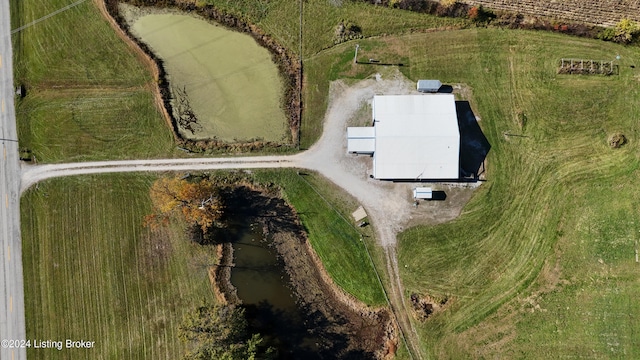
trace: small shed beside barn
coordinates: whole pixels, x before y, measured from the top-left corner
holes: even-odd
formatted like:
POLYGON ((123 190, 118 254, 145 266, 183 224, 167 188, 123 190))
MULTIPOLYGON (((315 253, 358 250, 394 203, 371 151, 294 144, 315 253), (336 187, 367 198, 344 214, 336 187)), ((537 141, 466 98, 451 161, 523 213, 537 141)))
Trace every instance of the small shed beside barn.
POLYGON ((419 80, 417 83, 417 90, 420 92, 424 92, 433 93, 438 92, 438 91, 442 85, 441 81, 437 80, 419 80))

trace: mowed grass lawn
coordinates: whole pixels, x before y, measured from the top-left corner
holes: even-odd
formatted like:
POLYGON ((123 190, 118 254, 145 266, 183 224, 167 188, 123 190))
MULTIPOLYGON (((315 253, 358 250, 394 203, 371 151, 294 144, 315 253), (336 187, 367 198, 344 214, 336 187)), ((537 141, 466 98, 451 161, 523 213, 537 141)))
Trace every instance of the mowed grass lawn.
POLYGON ((29 349, 29 359, 179 359, 186 350, 178 337, 178 328, 184 314, 204 301, 213 302, 214 298, 207 271, 209 264, 215 263, 214 248, 199 246, 184 238, 184 231, 177 225, 152 231, 143 226, 143 217, 151 212, 149 188, 155 177, 141 174, 72 177, 47 181, 23 195, 21 206, 27 339, 58 340, 73 339, 95 341, 95 348, 78 350, 29 349))
POLYGON ((374 306, 385 306, 386 302, 381 284, 376 277, 375 271, 367 254, 365 246, 361 239, 360 232, 355 229, 350 212, 355 210, 359 204, 353 198, 321 176, 311 172, 305 172, 302 176, 295 169, 284 170, 265 170, 255 171, 255 179, 262 184, 274 183, 281 187, 283 196, 295 209, 307 233, 309 241, 321 260, 325 268, 336 284, 345 291, 366 304, 374 306))
MULTIPOLYGON (((412 79, 436 78, 447 84, 464 84, 466 94, 492 147, 488 155, 487 179, 456 221, 433 227, 415 227, 399 235, 399 263, 407 297, 412 293, 452 299, 446 311, 436 314, 424 323, 417 323, 424 353, 440 358, 492 357, 538 358, 571 356, 609 358, 636 356, 640 353, 638 338, 640 284, 637 280, 636 243, 640 235, 637 186, 640 119, 638 70, 631 68, 640 51, 635 48, 547 33, 490 29, 465 30, 380 38, 359 42, 366 52, 380 58, 407 58, 410 65, 400 70, 412 79), (608 77, 596 76, 558 75, 556 71, 560 57, 611 60, 620 53, 620 75, 608 77), (612 149, 607 145, 609 135, 621 131, 629 141, 621 149, 612 149)), ((358 76, 368 76, 367 70, 359 70, 358 76)))
MULTIPOLYGON (((15 83, 26 86, 26 97, 16 102, 18 133, 21 148, 31 150, 38 162, 51 162, 158 157, 171 156, 175 151, 171 132, 154 103, 150 88, 152 76, 100 14, 94 2, 88 1, 29 27, 13 35, 15 83)), ((20 27, 74 2, 73 0, 61 0, 45 1, 28 0, 24 1, 11 1, 12 29, 20 27)))

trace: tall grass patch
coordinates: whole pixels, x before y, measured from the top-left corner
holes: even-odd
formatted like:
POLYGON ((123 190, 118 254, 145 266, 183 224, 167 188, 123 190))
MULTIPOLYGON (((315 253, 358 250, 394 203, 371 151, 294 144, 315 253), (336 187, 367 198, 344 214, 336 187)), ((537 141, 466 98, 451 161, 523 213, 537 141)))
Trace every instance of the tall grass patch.
POLYGON ((225 0, 221 1, 205 0, 201 3, 211 4, 238 16, 244 17, 278 39, 281 44, 292 51, 299 52, 300 44, 300 21, 302 17, 302 55, 306 58, 335 45, 335 29, 341 22, 352 23, 360 27, 362 36, 366 38, 383 34, 394 34, 406 32, 415 29, 422 29, 465 26, 470 23, 463 19, 437 17, 429 15, 379 6, 372 6, 362 2, 347 0, 311 0, 302 2, 282 0, 245 0, 241 1, 225 0))

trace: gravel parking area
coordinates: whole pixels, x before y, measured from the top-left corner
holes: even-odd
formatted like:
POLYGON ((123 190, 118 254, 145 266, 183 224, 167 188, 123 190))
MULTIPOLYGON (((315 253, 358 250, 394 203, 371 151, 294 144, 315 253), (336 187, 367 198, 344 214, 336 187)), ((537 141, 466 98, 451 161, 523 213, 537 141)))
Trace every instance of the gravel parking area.
POLYGON ((407 79, 397 70, 392 70, 386 75, 377 74, 373 77, 348 86, 344 81, 339 80, 331 83, 328 109, 325 118, 323 135, 315 145, 300 155, 299 162, 300 166, 318 171, 357 198, 364 207, 377 230, 378 241, 384 246, 395 246, 397 233, 409 226, 420 224, 434 224, 448 221, 458 216, 463 206, 470 198, 474 189, 479 186, 481 182, 429 183, 420 183, 381 181, 369 178, 373 161, 369 156, 348 154, 346 148, 346 127, 351 126, 362 126, 371 120, 370 108, 373 96, 378 94, 407 94, 416 93, 415 84, 407 79), (416 186, 430 186, 446 198, 441 200, 422 201, 415 207, 411 190, 416 186))

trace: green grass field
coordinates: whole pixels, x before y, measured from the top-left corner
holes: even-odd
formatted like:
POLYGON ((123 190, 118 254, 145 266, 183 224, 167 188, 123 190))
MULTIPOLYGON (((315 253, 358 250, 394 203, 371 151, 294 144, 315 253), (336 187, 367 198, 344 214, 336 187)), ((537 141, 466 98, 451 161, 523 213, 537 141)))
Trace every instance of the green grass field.
POLYGON ((408 56, 411 66, 401 70, 411 78, 439 78, 445 83, 464 83, 471 89, 469 99, 492 146, 488 159, 488 180, 479 190, 458 220, 439 226, 413 228, 400 235, 399 261, 407 296, 412 293, 435 296, 449 296, 454 299, 448 309, 418 326, 423 340, 424 352, 438 357, 501 356, 527 358, 574 356, 617 357, 640 352, 640 344, 634 340, 639 322, 635 316, 639 306, 633 301, 640 291, 640 286, 633 278, 638 217, 635 207, 638 197, 634 182, 638 169, 638 74, 631 67, 639 49, 539 32, 474 29, 371 40, 369 47, 379 48, 380 56, 408 56), (612 60, 618 53, 622 56, 619 76, 605 77, 597 76, 557 75, 557 62, 562 57, 612 60), (611 149, 607 143, 609 136, 618 131, 626 135, 630 142, 620 149, 611 149), (528 119, 522 128, 518 121, 519 112, 528 119))
POLYGON ((129 175, 85 176, 46 181, 23 195, 21 207, 27 339, 59 340, 72 339, 95 341, 95 349, 71 350, 29 349, 28 358, 47 359, 139 359, 179 359, 185 350, 176 332, 184 314, 205 299, 214 302, 206 266, 215 262, 215 250, 194 244, 183 237, 184 232, 179 225, 152 231, 142 226, 143 217, 152 212, 148 190, 155 177, 141 174, 129 175))
MULTIPOLYGON (((16 103, 18 134, 22 148, 31 150, 38 162, 54 162, 86 160, 161 157, 171 156, 175 151, 171 132, 155 105, 150 91, 151 75, 102 17, 92 1, 88 1, 27 28, 13 36, 15 82, 26 87, 26 97, 16 103)), ((12 28, 17 28, 72 3, 72 0, 28 1, 11 1, 12 17, 12 28)))
POLYGON ((296 170, 278 170, 276 171, 255 171, 255 179, 262 183, 274 183, 282 187, 283 196, 296 210, 308 234, 310 243, 322 261, 324 266, 336 284, 359 300, 367 304, 375 306, 386 305, 383 293, 365 249, 364 245, 360 240, 360 233, 354 227, 350 213, 358 207, 357 202, 352 198, 317 174, 309 173, 300 176, 296 170))
MULTIPOLYGON (((472 29, 410 34, 409 29, 467 25, 459 20, 437 18, 356 3, 310 0, 303 4, 303 55, 305 63, 305 89, 301 147, 309 147, 320 135, 330 81, 338 78, 359 79, 380 71, 379 67, 352 64, 354 43, 361 44, 361 56, 406 64, 400 70, 411 79, 436 78, 447 84, 464 84, 466 94, 491 145, 487 166, 487 179, 457 220, 440 226, 411 228, 399 236, 399 261, 407 298, 411 293, 452 298, 448 309, 417 325, 425 354, 437 358, 522 358, 563 357, 628 358, 640 353, 637 297, 640 293, 635 255, 638 232, 637 189, 639 129, 638 48, 547 33, 493 29, 472 29), (610 77, 556 74, 558 60, 563 57, 610 60, 620 53, 620 75, 610 77), (400 34, 353 41, 333 47, 333 29, 341 19, 361 25, 364 36, 400 34), (606 139, 615 132, 623 132, 629 141, 620 149, 610 149, 606 139)), ((103 109, 105 104, 85 88, 120 93, 143 87, 150 79, 98 15, 89 2, 43 23, 51 28, 34 26, 16 39, 16 78, 30 86, 32 91, 18 107, 21 145, 32 147, 39 160, 150 156, 151 152, 170 152, 170 135, 164 140, 148 135, 158 146, 150 151, 148 141, 124 154, 80 141, 77 150, 61 150, 62 145, 77 144, 77 133, 100 134, 113 143, 127 142, 110 131, 118 117, 103 109), (77 108, 96 115, 88 132, 76 121, 76 135, 45 129, 49 109, 60 119, 72 117, 77 108), (95 42, 106 54, 83 40, 96 37, 105 42, 95 42), (101 59, 118 55, 118 67, 101 59), (66 23, 84 31, 69 32, 66 23)), ((46 314, 46 320, 28 318, 28 335, 51 337, 61 333, 82 336, 98 334, 95 324, 105 327, 109 339, 129 339, 128 332, 141 334, 127 321, 106 324, 103 316, 87 320, 77 312, 72 314, 72 324, 60 316, 59 306, 86 308, 99 314, 106 309, 82 299, 108 299, 115 290, 137 298, 128 303, 135 315, 147 300, 131 287, 117 285, 119 280, 108 280, 99 289, 88 278, 122 279, 124 261, 131 261, 131 252, 119 247, 107 251, 112 260, 101 260, 96 251, 83 250, 87 259, 108 264, 106 272, 91 276, 69 270, 57 276, 53 252, 77 269, 74 249, 95 240, 112 247, 116 226, 125 234, 136 232, 133 220, 145 211, 121 212, 122 204, 102 213, 97 212, 113 195, 102 195, 92 177, 44 184, 25 196, 23 215, 25 241, 25 274, 45 284, 84 282, 80 295, 67 287, 38 287, 35 282, 26 289, 28 314, 46 314), (96 235, 75 242, 65 252, 50 243, 63 244, 86 232, 96 235), (49 199, 39 192, 49 189, 68 189, 49 199), (110 221, 111 213, 122 213, 123 219, 110 221)), ((295 206, 310 234, 310 240, 338 284, 368 304, 384 303, 372 275, 362 270, 369 266, 354 230, 334 212, 320 208, 324 202, 312 189, 323 190, 314 177, 305 177, 313 186, 297 180, 298 174, 291 172, 256 173, 258 178, 284 185, 284 194, 295 206)), ((298 52, 298 7, 289 1, 216 1, 216 5, 244 14, 294 52, 298 52)), ((12 1, 13 10, 23 24, 69 2, 60 1, 37 7, 12 1)), ((152 122, 153 105, 141 94, 139 101, 130 96, 114 109, 134 108, 152 122)), ((141 339, 136 346, 108 348, 105 357, 123 357, 151 347, 154 341, 141 339)), ((123 184, 151 181, 117 176, 114 194, 129 199, 123 184)), ((162 294, 158 309, 172 301, 162 294)))
MULTIPOLYGON (((27 339, 83 339, 96 342, 95 349, 73 353, 73 358, 121 358, 134 359, 179 358, 185 350, 176 334, 184 313, 205 300, 214 301, 207 271, 208 265, 215 263, 215 253, 212 248, 196 245, 184 238, 184 229, 178 224, 155 231, 143 227, 143 217, 152 212, 149 189, 156 176, 128 173, 127 175, 86 176, 50 180, 28 191, 22 198, 22 228, 27 330, 27 339)), ((272 182, 283 187, 285 196, 297 209, 305 226, 310 232, 309 238, 334 280, 348 292, 368 304, 376 306, 386 303, 357 231, 342 218, 354 203, 321 178, 309 174, 303 181, 295 170, 256 172, 257 181, 272 182), (327 204, 313 189, 329 199, 342 198, 335 208, 327 204)), ((69 351, 30 349, 29 358, 69 358, 69 351)))
POLYGON ((174 97, 180 97, 178 89, 185 89, 191 108, 198 119, 198 127, 194 133, 184 129, 180 130, 183 136, 190 139, 217 139, 228 142, 256 139, 278 142, 289 142, 286 117, 281 106, 282 102, 283 87, 276 64, 272 60, 268 50, 259 46, 249 35, 233 31, 187 15, 171 14, 152 14, 140 18, 132 25, 132 31, 153 49, 156 54, 164 61, 164 65, 170 79, 174 97))

